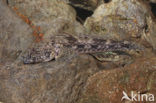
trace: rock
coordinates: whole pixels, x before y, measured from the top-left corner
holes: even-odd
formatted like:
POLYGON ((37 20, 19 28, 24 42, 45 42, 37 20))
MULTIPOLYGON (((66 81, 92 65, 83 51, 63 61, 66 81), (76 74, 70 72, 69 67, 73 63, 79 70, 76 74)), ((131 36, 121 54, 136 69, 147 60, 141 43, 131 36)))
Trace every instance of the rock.
MULTIPOLYGON (((142 40, 143 38, 143 40, 148 42, 153 48, 155 51, 156 49, 156 33, 155 35, 156 29, 156 21, 151 18, 153 17, 147 16, 146 19, 147 23, 147 27, 146 28, 143 32, 142 40)), ((146 44, 147 44, 147 43, 146 42, 146 44)))
POLYGON ((88 17, 84 24, 88 32, 88 33, 92 33, 97 34, 104 35, 107 37, 120 40, 126 39, 130 40, 128 39, 140 38, 140 40, 142 40, 141 38, 144 37, 144 32, 145 34, 146 35, 150 35, 147 37, 148 36, 145 37, 148 42, 155 48, 155 46, 156 42, 152 42, 149 40, 155 41, 155 34, 152 33, 152 31, 155 31, 154 27, 155 23, 153 19, 152 14, 148 5, 142 1, 138 0, 113 0, 108 3, 100 5, 94 12, 94 14, 90 17, 88 17), (149 31, 148 34, 143 31, 149 31), (153 25, 149 25, 151 21, 153 25))
MULTIPOLYGON (((92 17, 89 17, 85 22, 84 26, 76 21, 76 11, 68 4, 69 0, 7 0, 9 6, 15 9, 14 12, 5 4, 0 0, 0 60, 4 62, 0 64, 0 102, 5 103, 99 103, 110 103, 111 100, 114 103, 121 103, 122 89, 129 93, 130 91, 137 90, 143 93, 151 93, 155 94, 155 61, 156 63, 155 54, 151 54, 150 48, 146 48, 149 52, 145 52, 144 57, 140 58, 132 57, 132 60, 128 58, 121 58, 122 61, 108 62, 104 62, 96 60, 90 55, 79 55, 70 59, 69 56, 64 56, 57 60, 44 63, 24 65, 20 59, 21 55, 34 41, 33 30, 33 26, 40 27, 42 31, 38 31, 44 34, 43 40, 57 34, 57 35, 61 32, 66 32, 72 35, 79 34, 81 35, 86 33, 91 34, 100 34, 109 38, 115 38, 119 40, 135 38, 143 40, 144 45, 150 44, 155 49, 155 23, 147 7, 139 0, 112 0, 108 2, 104 0, 105 3, 100 5, 95 11, 92 17), (24 22, 18 15, 25 17, 28 22, 24 22), (112 99, 108 98, 112 96, 112 99)), ((79 4, 78 7, 83 7, 83 9, 89 9, 85 6, 86 1, 91 11, 99 5, 98 0, 80 0, 76 2, 75 0, 71 0, 74 6, 75 5, 79 4)), ((114 56, 118 59, 120 57, 114 56)))
POLYGON ((76 17, 76 13, 74 9, 70 6, 65 3, 64 1, 56 0, 24 0, 8 0, 9 6, 14 7, 16 7, 18 12, 22 13, 25 16, 29 18, 33 25, 37 26, 35 27, 40 27, 42 33, 46 35, 46 33, 52 26, 55 19, 60 18, 64 19, 65 20, 71 21, 75 21, 76 17))
POLYGON ((98 69, 95 61, 91 56, 83 55, 82 55, 69 61, 65 59, 65 61, 62 60, 54 61, 48 63, 44 63, 33 65, 35 64, 29 65, 24 65, 20 63, 14 63, 14 65, 10 66, 5 66, 1 67, 0 72, 0 102, 9 103, 23 103, 27 102, 34 103, 76 103, 77 100, 81 94, 86 83, 88 77, 100 70, 98 69))
POLYGON ((68 0, 69 4, 73 5, 72 6, 81 8, 93 11, 97 8, 95 7, 97 7, 104 2, 102 1, 104 0, 68 0))
MULTIPOLYGON (((106 71, 104 70, 97 73, 92 76, 88 79, 87 84, 84 91, 85 91, 84 94, 78 103, 121 103, 121 100, 123 95, 123 91, 126 92, 130 97, 132 90, 134 93, 138 93, 139 92, 143 94, 151 94, 156 95, 156 80, 153 78, 156 78, 156 64, 155 66, 156 61, 156 57, 152 57, 154 58, 144 58, 138 59, 135 63, 130 65, 123 68, 115 69, 111 71, 106 71)), ((128 101, 130 102, 124 100, 123 103, 132 102, 128 101)))
POLYGON ((9 8, 8 7, 3 1, 4 0, 0 0, 0 60, 1 64, 2 62, 4 63, 9 60, 9 61, 13 61, 18 57, 21 52, 26 50, 26 48, 28 48, 33 41, 32 30, 28 25, 24 22, 9 8))
POLYGON ((66 0, 66 2, 75 7, 76 7, 88 10, 90 11, 94 11, 98 6, 102 4, 111 2, 111 0, 66 0))
POLYGON ((117 36, 125 38, 123 37, 127 36, 134 36, 138 37, 140 34, 140 29, 144 27, 145 25, 145 13, 147 13, 147 11, 145 7, 139 2, 137 1, 133 1, 138 3, 134 3, 130 0, 124 1, 126 0, 119 0, 121 1, 115 0, 113 0, 109 3, 100 5, 95 11, 92 17, 88 18, 84 24, 88 31, 97 33, 101 34, 105 34, 109 33, 110 34, 114 32, 114 35, 116 32, 117 36))
POLYGON ((43 38, 46 38, 44 39, 51 37, 53 35, 58 35, 58 34, 63 32, 68 33, 72 35, 79 34, 84 34, 86 31, 83 26, 83 25, 76 21, 64 20, 66 19, 61 18, 57 18, 54 20, 53 21, 51 25, 51 28, 47 31, 43 38))

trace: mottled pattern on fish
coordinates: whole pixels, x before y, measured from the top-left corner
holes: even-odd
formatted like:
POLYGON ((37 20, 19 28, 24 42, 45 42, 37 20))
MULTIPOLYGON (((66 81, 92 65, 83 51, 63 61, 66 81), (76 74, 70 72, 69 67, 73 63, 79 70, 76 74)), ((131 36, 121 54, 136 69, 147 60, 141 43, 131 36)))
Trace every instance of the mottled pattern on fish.
POLYGON ((58 58, 64 53, 64 49, 68 49, 80 54, 82 53, 91 54, 103 52, 107 52, 120 51, 125 52, 134 51, 138 51, 142 50, 142 47, 141 47, 135 43, 128 41, 117 41, 109 39, 106 40, 106 39, 99 37, 88 36, 88 35, 75 36, 67 34, 63 34, 61 35, 57 35, 50 38, 44 40, 39 43, 35 43, 32 47, 27 50, 23 57, 23 61, 25 64, 34 63, 45 62, 53 60, 58 58))

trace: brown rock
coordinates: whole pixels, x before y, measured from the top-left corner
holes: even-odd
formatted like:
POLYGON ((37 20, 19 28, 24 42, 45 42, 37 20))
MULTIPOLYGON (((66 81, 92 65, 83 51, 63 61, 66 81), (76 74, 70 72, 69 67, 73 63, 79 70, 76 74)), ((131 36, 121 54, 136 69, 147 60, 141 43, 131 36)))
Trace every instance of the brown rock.
MULTIPOLYGON (((78 102, 83 103, 108 103, 111 101, 114 103, 121 103, 122 91, 124 89, 127 93, 138 90, 142 93, 151 93, 155 94, 155 61, 156 63, 155 55, 146 57, 139 59, 135 59, 136 63, 132 64, 130 63, 122 68, 118 68, 124 65, 126 61, 120 62, 101 62, 88 55, 80 55, 72 59, 65 56, 55 61, 45 63, 25 65, 17 58, 19 54, 29 47, 33 41, 32 31, 29 25, 23 22, 13 11, 9 9, 7 5, 0 1, 0 46, 0 57, 3 62, 0 66, 0 102, 5 103, 74 103, 78 102), (99 71, 104 69, 108 70, 97 73, 99 71), (118 67, 115 71, 110 69, 118 67), (152 57, 151 59, 147 59, 148 57, 152 57), (10 58, 12 62, 8 62, 10 58)), ((147 8, 141 2, 133 0, 112 0, 106 4, 103 4, 97 8, 93 16, 86 21, 85 26, 89 33, 106 34, 105 36, 120 39, 129 39, 129 37, 142 37, 144 41, 148 41, 155 49, 155 29, 153 20, 147 8)), ((17 7, 19 12, 28 17, 35 26, 40 26, 45 38, 55 34, 59 34, 59 32, 66 32, 72 34, 81 34, 85 33, 85 28, 75 20, 76 16, 75 10, 65 2, 67 0, 7 0, 10 7, 17 7)), ((87 2, 89 2, 89 6, 95 8, 96 6, 97 0, 79 0, 84 2, 77 2, 83 5, 87 2)), ((74 0, 71 1, 76 4, 74 0)))
POLYGON ((83 55, 69 61, 66 58, 65 61, 61 59, 57 61, 53 61, 48 63, 35 64, 29 65, 24 65, 20 63, 14 63, 13 65, 9 66, 4 66, 0 68, 0 102, 9 103, 23 103, 27 102, 34 103, 75 103, 81 94, 86 83, 88 77, 95 73, 96 72, 100 70, 97 68, 95 60, 90 56, 84 55, 83 55))
MULTIPOLYGON (((156 64, 156 58, 154 57, 152 58, 144 58, 138 59, 135 63, 130 65, 123 68, 115 69, 111 71, 101 71, 95 74, 88 79, 87 84, 85 90, 84 96, 82 97, 78 103, 117 103, 121 103, 122 96, 123 96, 122 92, 125 91, 130 97, 132 90, 134 93, 138 93, 139 92, 143 94, 151 94, 156 95, 156 80, 154 79, 156 76, 156 67, 155 62, 156 64)), ((122 103, 126 103, 129 101, 125 101, 122 103)))

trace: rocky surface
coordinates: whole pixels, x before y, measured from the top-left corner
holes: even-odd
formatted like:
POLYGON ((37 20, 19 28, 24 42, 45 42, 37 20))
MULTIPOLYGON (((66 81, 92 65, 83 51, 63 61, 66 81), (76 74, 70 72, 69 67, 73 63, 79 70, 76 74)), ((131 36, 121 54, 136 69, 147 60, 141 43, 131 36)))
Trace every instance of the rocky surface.
MULTIPOLYGON (((8 5, 13 8, 16 8, 17 11, 21 13, 25 16, 29 18, 29 19, 32 23, 34 25, 37 27, 40 27, 41 30, 39 31, 41 32, 45 34, 46 34, 47 31, 51 29, 52 26, 53 28, 54 22, 58 19, 64 19, 64 21, 69 20, 67 21, 74 22, 76 15, 75 11, 71 6, 67 5, 64 1, 58 0, 50 0, 52 1, 46 0, 14 0, 8 0, 8 5)), ((57 28, 57 25, 54 27, 57 28)))
POLYGON ((152 15, 150 11, 150 7, 148 5, 141 1, 133 0, 135 1, 129 0, 113 0, 108 3, 103 4, 98 7, 94 12, 94 14, 90 17, 88 17, 84 24, 84 25, 86 29, 89 33, 93 33, 102 35, 120 40, 125 39, 134 39, 134 38, 145 41, 144 40, 143 38, 144 38, 152 45, 154 49, 156 48, 155 44, 156 35, 152 32, 155 32, 155 23, 152 15))
POLYGON ((69 4, 71 4, 73 6, 85 9, 93 11, 97 8, 95 7, 97 7, 101 4, 105 2, 102 0, 68 0, 69 4))
MULTIPOLYGON (((125 91, 128 95, 130 98, 132 90, 135 94, 138 94, 138 92, 144 94, 153 93, 151 94, 156 95, 156 79, 155 81, 156 75, 156 57, 152 57, 154 58, 144 58, 138 59, 135 63, 125 67, 112 70, 104 70, 97 73, 90 77, 89 78, 87 82, 87 84, 84 91, 85 91, 84 95, 83 96, 78 103, 121 103, 122 96, 123 96, 122 92, 125 91)), ((123 100, 122 103, 137 103, 135 102, 131 102, 127 100, 123 100)), ((150 101, 145 102, 145 99, 143 103, 149 103, 150 101)))
POLYGON ((0 62, 2 62, 4 63, 9 60, 9 61, 13 61, 18 57, 20 53, 28 48, 33 41, 32 30, 26 23, 22 20, 10 9, 8 7, 2 0, 0 0, 0 62))
MULTIPOLYGON (((155 36, 156 27, 154 18, 151 13, 149 6, 140 0, 110 0, 108 3, 107 0, 60 0, 0 0, 0 102, 5 103, 111 103, 109 102, 117 103, 121 103, 122 91, 125 90, 128 94, 131 91, 145 93, 145 94, 152 93, 156 96, 155 79, 156 63, 156 57, 153 50, 156 49, 156 34, 155 36), (79 55, 72 58, 63 57, 56 61, 44 63, 25 65, 22 62, 20 58, 22 53, 33 43, 37 43, 35 35, 37 31, 37 36, 41 36, 43 40, 53 35, 57 35, 61 32, 66 32, 73 35, 78 34, 96 34, 107 38, 111 38, 119 40, 125 39, 134 41, 145 47, 143 53, 139 56, 132 56, 132 61, 124 60, 116 62, 110 61, 109 62, 99 61, 90 55, 79 55), (94 12, 92 16, 87 18, 83 25, 76 20, 79 11, 73 8, 71 5, 94 12), (2 2, 6 1, 6 3, 2 2)), ((126 103, 130 101, 122 101, 126 103)))
POLYGON ((20 63, 15 63, 11 66, 5 66, 1 67, 0 72, 0 101, 3 103, 27 103, 25 102, 32 103, 75 103, 78 99, 81 94, 82 94, 83 88, 85 85, 88 77, 92 75, 99 70, 94 59, 91 56, 83 55, 70 61, 58 60, 57 62, 53 62, 37 64, 28 65, 24 65, 20 63))

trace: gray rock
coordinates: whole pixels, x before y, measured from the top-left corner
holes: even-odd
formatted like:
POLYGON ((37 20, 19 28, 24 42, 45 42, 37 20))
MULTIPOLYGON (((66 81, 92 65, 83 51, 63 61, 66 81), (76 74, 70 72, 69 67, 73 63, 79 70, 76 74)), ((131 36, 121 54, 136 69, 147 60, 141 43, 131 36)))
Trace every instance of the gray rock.
POLYGON ((47 31, 46 32, 43 38, 46 38, 44 39, 51 37, 53 35, 58 35, 58 34, 63 32, 68 33, 72 35, 79 34, 84 34, 86 31, 82 24, 81 24, 75 20, 76 21, 71 21, 63 18, 61 17, 62 18, 57 18, 53 20, 51 24, 51 28, 47 31))
POLYGON ((154 22, 150 8, 147 4, 142 1, 138 0, 113 0, 109 2, 110 3, 100 5, 94 12, 94 14, 90 17, 88 17, 84 24, 84 25, 89 33, 93 33, 103 35, 110 38, 114 38, 119 40, 136 38, 142 40, 142 36, 143 38, 145 37, 148 42, 154 47, 152 48, 156 48, 155 46, 156 42, 154 42, 155 40, 155 35, 152 31, 154 32, 156 29, 154 29, 155 22, 154 22), (149 31, 148 34, 144 32, 145 31, 149 31), (151 22, 154 25, 150 25, 151 22), (145 34, 146 36, 143 35, 145 34))
POLYGON ((64 20, 75 21, 76 17, 76 13, 74 9, 70 6, 65 3, 64 1, 58 0, 21 0, 8 0, 9 2, 9 6, 14 7, 16 7, 18 12, 22 13, 24 16, 28 17, 34 26, 42 28, 40 32, 46 35, 45 33, 51 28, 55 19, 59 18, 63 18, 64 20))
POLYGON ((32 29, 22 20, 9 8, 8 7, 2 0, 0 0, 0 62, 4 62, 8 60, 13 61, 18 57, 21 52, 26 50, 26 48, 28 48, 33 41, 32 33, 32 29))
POLYGON ((112 32, 119 33, 117 34, 121 37, 127 34, 127 35, 129 34, 131 36, 139 36, 141 30, 139 30, 145 26, 145 13, 147 13, 148 12, 144 6, 139 2, 135 1, 133 1, 138 3, 134 3, 130 0, 124 1, 126 0, 112 0, 111 2, 107 4, 103 4, 101 5, 97 8, 92 16, 86 20, 85 24, 84 24, 87 29, 94 32, 94 28, 96 32, 97 33, 105 34, 107 33, 111 34, 112 32), (96 29, 100 29, 101 31, 96 30, 96 29), (96 27, 96 26, 99 26, 100 27, 96 27), (94 27, 93 25, 96 25, 94 27), (135 32, 132 32, 133 31, 135 32))

